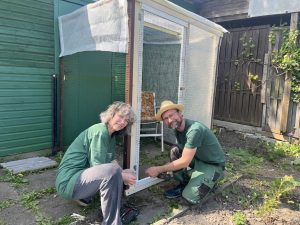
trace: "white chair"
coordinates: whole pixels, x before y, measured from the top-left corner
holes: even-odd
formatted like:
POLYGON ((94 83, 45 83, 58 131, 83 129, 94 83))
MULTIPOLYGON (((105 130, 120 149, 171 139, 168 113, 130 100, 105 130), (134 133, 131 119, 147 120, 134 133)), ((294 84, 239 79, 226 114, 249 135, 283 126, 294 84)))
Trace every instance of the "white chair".
POLYGON ((163 130, 163 122, 161 121, 157 121, 155 118, 157 107, 156 109, 155 94, 154 92, 143 91, 142 94, 141 116, 141 120, 140 137, 152 137, 156 140, 157 137, 160 137, 161 141, 161 149, 162 153, 164 151, 163 130))

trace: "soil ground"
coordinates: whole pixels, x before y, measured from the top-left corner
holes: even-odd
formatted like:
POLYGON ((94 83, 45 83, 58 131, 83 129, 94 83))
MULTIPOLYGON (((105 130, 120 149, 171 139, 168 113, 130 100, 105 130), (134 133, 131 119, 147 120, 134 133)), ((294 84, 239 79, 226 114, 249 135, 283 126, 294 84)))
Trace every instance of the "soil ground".
MULTIPOLYGON (((295 158, 282 156, 271 161, 264 143, 258 139, 234 132, 224 130, 217 136, 226 153, 227 162, 226 167, 228 175, 223 182, 229 182, 241 177, 202 205, 189 206, 182 198, 168 200, 163 197, 163 191, 174 185, 173 182, 163 182, 125 198, 122 201, 132 204, 140 210, 140 214, 135 222, 130 224, 174 224, 229 225, 233 224, 268 225, 300 225, 300 187, 281 195, 284 184, 273 187, 272 182, 282 179, 286 175, 292 176, 296 180, 300 180, 300 169, 290 164, 295 158), (164 219, 169 218, 171 211, 184 207, 190 207, 182 215, 164 223, 164 219), (278 196, 271 205, 259 211, 259 207, 274 195, 278 196), (260 215, 256 212, 266 212, 260 215)), ((97 198, 92 205, 87 208, 80 207, 72 202, 63 200, 55 193, 54 184, 56 168, 40 171, 12 177, 7 175, 4 170, 0 169, 1 180, 0 185, 0 225, 39 224, 43 225, 54 224, 101 224, 101 214, 99 208, 99 202, 97 198), (3 177, 12 178, 5 183, 3 177), (28 183, 22 184, 23 179, 27 179, 28 183)), ((153 155, 158 161, 163 162, 167 153, 153 155)), ((143 169, 153 162, 146 157, 141 163, 143 169)), ((149 148, 153 149, 154 143, 144 143, 145 157, 149 148)))

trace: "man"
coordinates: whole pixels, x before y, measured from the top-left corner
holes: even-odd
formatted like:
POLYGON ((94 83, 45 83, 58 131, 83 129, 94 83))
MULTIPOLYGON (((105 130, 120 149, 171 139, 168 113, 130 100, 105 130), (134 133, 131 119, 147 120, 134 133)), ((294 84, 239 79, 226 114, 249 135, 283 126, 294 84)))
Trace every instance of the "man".
POLYGON ((145 173, 152 177, 160 176, 166 172, 174 171, 174 179, 179 181, 179 185, 174 188, 165 191, 165 197, 170 198, 174 198, 182 196, 189 202, 193 204, 199 203, 204 198, 205 198, 214 187, 217 182, 224 176, 225 160, 224 153, 216 137, 209 128, 200 122, 198 122, 184 118, 182 114, 184 106, 180 104, 175 104, 171 101, 162 101, 159 111, 156 116, 156 120, 163 120, 168 127, 175 130, 175 135, 179 146, 173 146, 170 151, 170 158, 171 162, 161 166, 154 166, 147 169, 145 173), (190 167, 190 172, 186 169, 190 167))

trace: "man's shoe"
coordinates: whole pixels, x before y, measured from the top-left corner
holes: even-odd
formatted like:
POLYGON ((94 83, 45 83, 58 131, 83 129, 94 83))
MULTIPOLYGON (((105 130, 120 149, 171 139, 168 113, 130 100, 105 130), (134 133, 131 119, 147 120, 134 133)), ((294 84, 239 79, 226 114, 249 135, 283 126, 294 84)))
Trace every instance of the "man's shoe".
POLYGON ((92 201, 91 197, 90 199, 81 199, 75 200, 76 203, 81 206, 85 207, 89 206, 89 205, 92 201))
POLYGON ((126 225, 131 223, 132 221, 136 220, 136 219, 139 214, 139 210, 136 208, 130 205, 123 205, 120 210, 120 213, 122 224, 126 225))
POLYGON ((176 198, 181 196, 183 191, 185 187, 185 185, 181 184, 180 184, 175 187, 165 191, 164 194, 165 197, 169 199, 171 199, 176 198))
POLYGON ((164 172, 164 173, 157 174, 159 175, 157 177, 166 181, 167 181, 171 180, 172 176, 171 174, 167 173, 164 172))

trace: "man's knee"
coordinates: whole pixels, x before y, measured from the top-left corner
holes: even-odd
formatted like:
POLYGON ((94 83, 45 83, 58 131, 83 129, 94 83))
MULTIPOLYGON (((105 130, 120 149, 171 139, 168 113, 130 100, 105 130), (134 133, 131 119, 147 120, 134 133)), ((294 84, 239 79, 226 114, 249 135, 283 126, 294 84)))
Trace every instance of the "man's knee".
POLYGON ((170 152, 170 161, 172 161, 176 160, 180 158, 182 154, 182 149, 181 149, 176 145, 175 145, 171 147, 170 152))
POLYGON ((183 192, 181 196, 189 202, 193 204, 197 204, 198 203, 202 200, 210 193, 211 189, 212 188, 204 183, 203 183, 198 186, 194 187, 186 187, 183 192))

